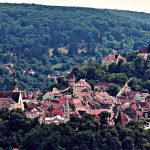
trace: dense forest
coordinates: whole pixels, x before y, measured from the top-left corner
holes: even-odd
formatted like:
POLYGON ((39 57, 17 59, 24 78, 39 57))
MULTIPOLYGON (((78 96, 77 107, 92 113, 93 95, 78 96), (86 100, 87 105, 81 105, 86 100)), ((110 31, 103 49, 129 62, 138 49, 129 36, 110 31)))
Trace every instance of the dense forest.
POLYGON ((0 77, 0 90, 9 90, 13 74, 9 75, 9 71, 4 65, 11 63, 15 64, 12 70, 14 71, 18 80, 20 88, 24 90, 35 90, 42 89, 50 83, 53 82, 47 78, 48 73, 61 72, 70 71, 74 65, 86 64, 92 60, 100 61, 102 57, 110 53, 114 49, 121 53, 133 50, 138 50, 140 47, 148 45, 150 37, 150 15, 145 13, 134 12, 113 10, 81 8, 57 7, 21 4, 0 4, 0 77), (36 73, 33 74, 26 73, 31 69, 36 73))
POLYGON ((148 58, 146 60, 142 57, 138 55, 138 52, 130 52, 126 53, 123 53, 123 55, 126 59, 128 61, 120 63, 116 64, 117 63, 111 63, 109 66, 105 65, 101 65, 100 63, 96 62, 89 62, 88 65, 83 65, 77 66, 73 68, 72 72, 76 75, 77 79, 84 78, 92 85, 94 86, 97 82, 104 82, 113 83, 112 87, 111 85, 110 87, 110 91, 108 91, 111 95, 115 96, 119 91, 122 86, 130 79, 129 84, 128 84, 131 88, 133 91, 150 92, 150 59, 149 55, 148 58))
POLYGON ((142 122, 131 122, 123 128, 118 124, 114 127, 108 126, 105 120, 107 120, 107 116, 104 112, 101 116, 99 120, 95 120, 93 116, 85 115, 82 119, 73 117, 67 124, 54 125, 56 124, 48 125, 43 125, 45 124, 40 125, 37 121, 37 119, 31 120, 25 117, 24 113, 19 110, 15 110, 9 111, 6 109, 0 109, 0 150, 12 150, 12 148, 18 148, 21 150, 84 150, 82 149, 91 150, 100 150, 98 149, 105 150, 150 150, 150 130, 144 130, 142 122))

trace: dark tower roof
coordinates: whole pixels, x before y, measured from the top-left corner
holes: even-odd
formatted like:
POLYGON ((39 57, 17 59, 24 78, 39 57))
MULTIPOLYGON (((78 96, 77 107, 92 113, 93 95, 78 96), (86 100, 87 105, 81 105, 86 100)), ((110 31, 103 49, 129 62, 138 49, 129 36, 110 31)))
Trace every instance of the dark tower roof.
POLYGON ((75 77, 73 73, 71 73, 68 75, 68 79, 75 79, 75 77))
POLYGON ((15 77, 12 82, 12 91, 18 91, 17 80, 15 77))
POLYGON ((20 92, 15 92, 7 91, 3 91, 5 92, 0 92, 0 98, 6 98, 10 99, 11 98, 14 102, 18 103, 19 99, 20 92))

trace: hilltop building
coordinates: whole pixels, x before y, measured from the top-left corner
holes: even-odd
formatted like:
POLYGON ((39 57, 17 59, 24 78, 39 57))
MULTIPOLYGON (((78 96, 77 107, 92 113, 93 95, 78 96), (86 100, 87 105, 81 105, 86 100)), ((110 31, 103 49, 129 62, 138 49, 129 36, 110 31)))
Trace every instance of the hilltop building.
POLYGON ((109 54, 109 55, 103 58, 102 61, 102 65, 110 65, 108 64, 114 63, 118 64, 119 62, 123 63, 121 62, 126 62, 126 59, 119 54, 120 55, 116 54, 109 54))
POLYGON ((146 60, 149 55, 150 57, 150 44, 149 47, 144 47, 139 50, 139 54, 137 55, 141 56, 146 60))

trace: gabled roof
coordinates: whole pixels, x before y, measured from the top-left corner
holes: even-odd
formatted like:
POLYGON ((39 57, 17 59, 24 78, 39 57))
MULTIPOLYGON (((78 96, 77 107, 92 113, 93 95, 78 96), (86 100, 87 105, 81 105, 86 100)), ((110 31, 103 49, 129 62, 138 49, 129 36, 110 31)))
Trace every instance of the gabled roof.
POLYGON ((81 105, 82 104, 79 98, 75 98, 74 100, 73 98, 73 103, 76 105, 81 105))
POLYGON ((86 87, 90 87, 90 85, 84 80, 86 79, 80 79, 74 86, 86 87))
POLYGON ((130 122, 131 120, 131 118, 126 114, 120 111, 119 112, 116 122, 117 120, 117 123, 119 123, 123 126, 130 122))
MULTIPOLYGON (((65 105, 66 101, 66 98, 62 98, 59 100, 59 104, 64 105, 65 105)), ((72 99, 70 98, 68 98, 68 102, 73 105, 74 103, 72 99)))
POLYGON ((52 111, 52 115, 56 116, 57 115, 61 116, 62 117, 64 115, 62 111, 58 109, 56 109, 52 111))
POLYGON ((111 96, 106 92, 102 91, 100 92, 96 92, 95 95, 98 99, 102 99, 111 98, 111 96))
POLYGON ((13 104, 17 103, 10 98, 0 98, 0 106, 1 108, 6 107, 8 108, 12 106, 10 105, 13 104))
POLYGON ((104 58, 103 57, 103 61, 116 61, 116 55, 112 54, 110 54, 104 58))
POLYGON ((121 103, 122 104, 126 103, 130 103, 132 100, 128 98, 118 97, 118 98, 121 103))
POLYGON ((149 111, 150 109, 150 104, 147 102, 138 102, 138 103, 143 110, 145 111, 149 111))
POLYGON ((52 91, 53 94, 60 94, 60 91, 56 88, 54 87, 52 91))

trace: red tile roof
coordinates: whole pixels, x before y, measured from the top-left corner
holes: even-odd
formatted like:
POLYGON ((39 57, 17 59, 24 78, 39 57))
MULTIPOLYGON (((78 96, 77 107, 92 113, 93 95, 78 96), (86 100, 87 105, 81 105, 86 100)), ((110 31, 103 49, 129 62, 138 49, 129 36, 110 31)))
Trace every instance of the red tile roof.
POLYGON ((52 115, 57 116, 55 115, 60 115, 61 117, 65 114, 61 111, 62 110, 56 109, 52 111, 52 115))
POLYGON ((110 98, 110 95, 106 92, 100 91, 102 92, 96 92, 95 95, 96 97, 102 99, 106 98, 110 98))
POLYGON ((121 103, 122 104, 126 103, 130 103, 132 100, 128 98, 122 98, 118 97, 118 98, 121 103))
POLYGON ((80 86, 85 87, 90 87, 90 85, 84 80, 86 79, 81 79, 73 86, 78 86, 82 87, 80 86))
MULTIPOLYGON (((64 105, 66 103, 66 99, 65 98, 61 98, 59 101, 59 104, 64 105)), ((72 99, 70 98, 68 98, 68 102, 72 105, 74 105, 74 103, 72 99)))
POLYGON ((74 105, 81 105, 82 104, 80 100, 81 99, 76 98, 74 99, 73 100, 74 105))
POLYGON ((146 47, 144 47, 140 49, 139 52, 141 53, 150 53, 150 52, 148 52, 148 48, 146 47))
POLYGON ((139 109, 138 108, 137 104, 133 103, 130 104, 130 108, 131 108, 135 110, 139 109))
POLYGON ((144 111, 149 111, 150 109, 150 104, 147 102, 139 102, 137 103, 141 106, 139 107, 142 107, 144 111))
POLYGON ((116 56, 112 54, 110 54, 103 59, 105 61, 115 61, 116 60, 116 56))
POLYGON ((118 120, 121 124, 123 126, 130 122, 131 120, 131 118, 126 114, 122 112, 119 112, 118 116, 118 120))

